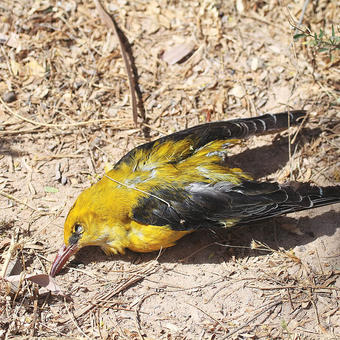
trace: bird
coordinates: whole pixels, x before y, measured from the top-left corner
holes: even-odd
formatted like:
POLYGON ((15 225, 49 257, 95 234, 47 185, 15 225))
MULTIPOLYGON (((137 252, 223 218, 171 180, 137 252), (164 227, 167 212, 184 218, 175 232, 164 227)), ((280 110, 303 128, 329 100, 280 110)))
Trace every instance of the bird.
POLYGON ((85 246, 100 246, 106 254, 124 254, 126 248, 136 252, 150 252, 173 246, 182 237, 197 230, 206 230, 214 228, 226 228, 263 220, 281 215, 340 202, 340 185, 321 187, 307 183, 291 184, 256 180, 248 173, 239 168, 231 167, 228 161, 228 149, 243 139, 288 128, 299 124, 306 116, 306 110, 295 110, 273 114, 265 114, 261 116, 206 123, 173 133, 134 148, 119 160, 99 181, 83 191, 78 197, 67 215, 64 226, 64 243, 57 254, 49 272, 52 277, 58 273, 73 254, 85 246))

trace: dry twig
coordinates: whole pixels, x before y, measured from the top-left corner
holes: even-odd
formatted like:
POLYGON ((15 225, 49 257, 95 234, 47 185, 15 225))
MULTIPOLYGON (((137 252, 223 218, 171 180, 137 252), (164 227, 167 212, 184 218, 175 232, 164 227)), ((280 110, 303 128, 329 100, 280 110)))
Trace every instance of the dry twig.
POLYGON ((99 13, 101 19, 115 34, 119 43, 120 51, 123 58, 124 63, 128 78, 131 100, 133 119, 136 126, 137 124, 137 119, 138 115, 137 110, 136 89, 136 85, 134 77, 132 71, 131 62, 125 49, 124 43, 122 39, 118 30, 118 26, 114 20, 105 10, 101 4, 99 0, 94 0, 97 9, 98 15, 99 13))

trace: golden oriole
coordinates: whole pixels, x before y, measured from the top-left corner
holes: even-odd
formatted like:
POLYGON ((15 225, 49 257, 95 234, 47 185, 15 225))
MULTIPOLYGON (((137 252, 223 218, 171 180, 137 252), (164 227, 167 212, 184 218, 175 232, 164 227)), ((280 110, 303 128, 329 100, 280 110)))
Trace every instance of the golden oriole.
POLYGON ((304 110, 274 114, 267 114, 259 117, 207 123, 174 133, 137 147, 128 153, 98 182, 82 192, 68 213, 64 227, 64 243, 54 261, 50 273, 53 276, 58 273, 70 256, 84 246, 93 245, 99 246, 107 253, 124 253, 125 247, 137 252, 149 252, 172 246, 183 236, 196 230, 218 227, 222 228, 264 219, 288 213, 340 202, 340 186, 326 187, 314 187, 302 182, 298 189, 277 183, 254 181, 250 175, 237 168, 228 167, 228 146, 234 144, 240 139, 274 130, 284 129, 297 124, 306 115, 304 110))

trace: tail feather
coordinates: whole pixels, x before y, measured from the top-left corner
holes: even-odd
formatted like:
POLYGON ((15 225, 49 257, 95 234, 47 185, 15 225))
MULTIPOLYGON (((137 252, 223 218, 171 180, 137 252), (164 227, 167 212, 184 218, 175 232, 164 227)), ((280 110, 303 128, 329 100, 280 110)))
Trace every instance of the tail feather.
POLYGON ((291 126, 296 126, 306 115, 306 111, 302 110, 296 110, 292 111, 288 111, 275 114, 267 114, 257 117, 236 119, 225 121, 220 121, 203 124, 186 129, 160 138, 145 144, 139 146, 127 153, 115 166, 116 170, 122 163, 130 164, 136 160, 136 155, 141 155, 140 151, 148 152, 156 145, 169 142, 176 142, 185 139, 190 140, 190 147, 192 153, 196 150, 213 141, 221 140, 240 139, 248 138, 255 135, 258 135, 274 131, 286 129, 291 126))
MULTIPOLYGON (((286 195, 286 199, 279 203, 272 205, 262 212, 259 211, 252 215, 244 218, 239 222, 242 224, 266 219, 281 215, 315 208, 337 203, 340 203, 340 185, 336 186, 326 186, 328 187, 312 186, 307 183, 296 183, 296 184, 284 186, 281 186, 279 191, 282 195, 282 190, 286 195)), ((279 192, 276 192, 275 195, 279 192)))
POLYGON ((299 193, 309 199, 311 203, 311 208, 319 207, 340 202, 340 185, 336 186, 326 186, 328 187, 312 186, 303 184, 302 188, 298 190, 299 193))
POLYGON ((194 147, 198 148, 214 140, 237 139, 241 139, 278 130, 286 129, 290 126, 296 126, 306 115, 306 110, 295 110, 293 111, 288 111, 275 114, 267 114, 257 117, 233 119, 234 120, 213 122, 199 125, 161 138, 155 141, 159 143, 170 140, 174 140, 174 141, 189 137, 194 140, 197 139, 197 145, 194 147))

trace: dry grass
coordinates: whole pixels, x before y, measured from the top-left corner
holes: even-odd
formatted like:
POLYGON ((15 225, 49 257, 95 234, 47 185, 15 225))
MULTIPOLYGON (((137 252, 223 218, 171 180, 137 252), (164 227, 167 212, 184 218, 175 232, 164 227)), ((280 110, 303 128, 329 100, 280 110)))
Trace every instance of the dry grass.
MULTIPOLYGON (((268 136, 246 142, 252 153, 243 160, 258 176, 281 181, 294 180, 333 184, 340 181, 339 53, 334 51, 332 61, 326 53, 315 53, 301 41, 293 42, 289 21, 300 17, 303 2, 277 1, 127 1, 103 2, 130 44, 137 88, 136 97, 142 101, 136 126, 133 120, 128 80, 116 36, 100 21, 93 1, 37 1, 3 0, 0 6, 0 169, 0 250, 3 273, 46 273, 62 240, 63 221, 77 194, 100 177, 105 167, 115 162, 133 147, 156 137, 207 121, 253 116, 261 113, 306 108, 309 112, 309 121, 296 137, 284 134, 279 139, 268 136), (288 149, 288 139, 296 142, 288 149), (177 62, 182 53, 185 60, 177 62)), ((33 282, 22 277, 10 290, 6 281, 0 280, 0 338, 24 337, 126 339, 218 339, 231 338, 335 339, 340 337, 339 291, 340 287, 339 206, 298 215, 304 236, 293 235, 276 227, 272 220, 264 228, 238 228, 229 232, 199 233, 186 237, 175 247, 160 254, 137 254, 129 252, 124 256, 108 258, 97 249, 81 251, 56 280, 66 295, 55 295, 43 291, 33 282), (251 239, 260 240, 251 247, 251 239)), ((313 31, 329 31, 339 18, 339 6, 335 0, 308 4, 303 23, 313 31)), ((242 144, 230 152, 237 153, 242 144)))

